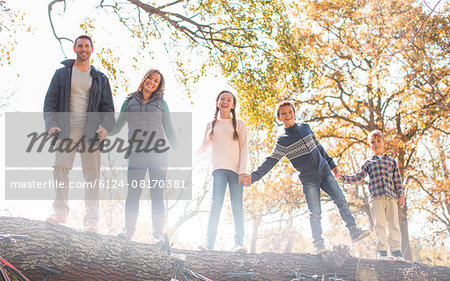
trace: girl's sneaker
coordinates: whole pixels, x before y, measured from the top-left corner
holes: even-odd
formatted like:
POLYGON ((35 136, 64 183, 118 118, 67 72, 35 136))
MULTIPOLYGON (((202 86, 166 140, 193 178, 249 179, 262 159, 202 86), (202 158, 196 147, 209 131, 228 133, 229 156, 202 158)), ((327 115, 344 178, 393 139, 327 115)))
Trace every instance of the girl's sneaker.
POLYGON ((204 243, 198 246, 199 249, 203 251, 213 250, 212 249, 214 248, 207 244, 209 243, 206 242, 204 243))
POLYGON ((248 249, 243 245, 238 245, 236 244, 232 249, 231 251, 234 252, 243 253, 247 253, 248 249))

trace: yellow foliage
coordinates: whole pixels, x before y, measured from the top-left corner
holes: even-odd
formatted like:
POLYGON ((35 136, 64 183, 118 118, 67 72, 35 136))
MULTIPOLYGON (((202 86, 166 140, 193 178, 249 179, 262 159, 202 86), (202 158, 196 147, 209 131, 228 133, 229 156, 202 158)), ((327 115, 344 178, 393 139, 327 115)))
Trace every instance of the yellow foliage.
POLYGON ((0 57, 0 65, 4 66, 4 62, 9 65, 11 64, 11 53, 14 49, 17 43, 13 36, 13 35, 18 33, 22 31, 27 32, 32 32, 31 26, 26 26, 23 21, 25 14, 19 11, 11 10, 8 6, 7 1, 1 1, 0 4, 0 43, 0 48, 1 52, 0 57))

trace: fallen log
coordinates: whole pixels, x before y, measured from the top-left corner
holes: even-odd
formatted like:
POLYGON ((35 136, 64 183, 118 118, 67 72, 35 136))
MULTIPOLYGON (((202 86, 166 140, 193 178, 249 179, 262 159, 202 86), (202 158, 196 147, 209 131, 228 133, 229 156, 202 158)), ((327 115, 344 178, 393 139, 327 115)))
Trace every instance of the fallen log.
MULTIPOLYGON (((0 217, 0 233, 8 233, 28 235, 27 239, 21 240, 16 243, 0 243, 0 256, 7 260, 32 280, 42 280, 42 276, 34 264, 38 264, 64 271, 62 275, 57 276, 54 280, 159 280, 171 280, 176 269, 176 260, 160 247, 147 244, 125 241, 114 236, 82 232, 63 226, 55 226, 45 222, 13 217, 0 217)), ((309 274, 346 273, 344 280, 382 280, 386 281, 417 280, 431 281, 450 280, 450 267, 440 266, 432 266, 418 263, 361 259, 350 256, 348 248, 341 246, 320 256, 302 253, 292 254, 267 253, 255 254, 245 254, 216 251, 191 251, 172 248, 172 254, 187 256, 184 266, 213 280, 239 280, 234 277, 228 276, 226 272, 253 272, 255 280, 292 280, 287 275, 299 272, 309 274)))

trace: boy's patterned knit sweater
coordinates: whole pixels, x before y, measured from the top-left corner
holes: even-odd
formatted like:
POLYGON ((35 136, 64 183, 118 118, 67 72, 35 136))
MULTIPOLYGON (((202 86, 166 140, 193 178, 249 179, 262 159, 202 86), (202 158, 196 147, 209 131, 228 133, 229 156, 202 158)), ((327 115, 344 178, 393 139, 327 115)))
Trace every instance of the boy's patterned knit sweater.
POLYGON ((324 175, 327 169, 333 169, 337 166, 321 145, 308 124, 304 123, 299 125, 297 124, 285 129, 285 133, 279 136, 272 152, 258 168, 258 169, 251 174, 252 182, 258 181, 275 166, 282 157, 286 156, 293 165, 296 170, 300 173, 299 178, 303 181, 307 181, 317 179, 324 175))

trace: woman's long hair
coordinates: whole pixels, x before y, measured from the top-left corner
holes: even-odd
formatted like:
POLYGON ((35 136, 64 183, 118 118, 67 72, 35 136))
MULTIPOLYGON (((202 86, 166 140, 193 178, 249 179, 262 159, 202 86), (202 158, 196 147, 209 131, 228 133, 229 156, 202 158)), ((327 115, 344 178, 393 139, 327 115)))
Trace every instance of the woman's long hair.
POLYGON ((152 94, 153 95, 154 94, 162 96, 164 95, 165 84, 165 80, 163 75, 159 70, 151 68, 151 69, 147 71, 147 72, 142 79, 139 86, 137 91, 139 92, 142 91, 145 80, 155 73, 159 74, 161 78, 160 81, 160 82, 157 88, 152 94))

